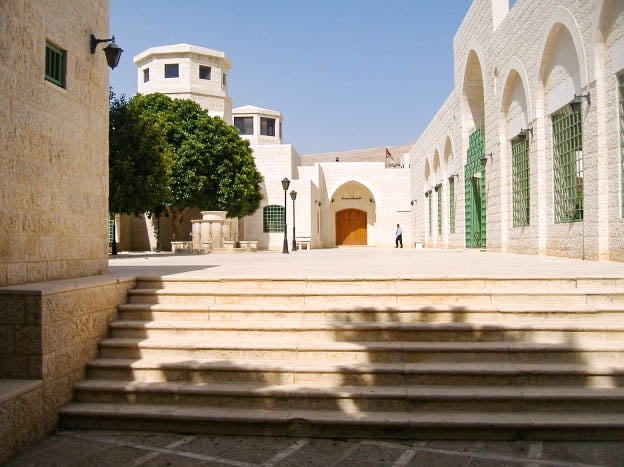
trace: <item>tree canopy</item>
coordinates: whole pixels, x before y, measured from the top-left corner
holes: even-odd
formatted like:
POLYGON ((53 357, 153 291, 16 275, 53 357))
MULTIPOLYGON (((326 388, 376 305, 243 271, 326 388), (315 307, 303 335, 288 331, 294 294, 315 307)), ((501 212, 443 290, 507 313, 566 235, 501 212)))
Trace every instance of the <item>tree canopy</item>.
POLYGON ((109 209, 112 213, 137 215, 144 212, 152 212, 156 206, 163 206, 169 195, 169 180, 171 161, 169 151, 161 131, 153 122, 146 118, 142 110, 133 100, 127 101, 124 96, 118 97, 111 90, 109 109, 109 209))
POLYGON ((171 172, 168 178, 168 195, 166 201, 167 209, 175 209, 182 217, 187 208, 195 206, 203 210, 220 210, 227 211, 229 217, 240 217, 251 214, 259 207, 262 196, 259 186, 263 176, 257 171, 250 147, 248 142, 240 137, 237 130, 217 117, 212 117, 195 102, 188 99, 172 99, 162 94, 156 93, 148 95, 138 95, 132 98, 131 103, 139 108, 145 119, 158 128, 164 141, 164 145, 171 155, 171 172))

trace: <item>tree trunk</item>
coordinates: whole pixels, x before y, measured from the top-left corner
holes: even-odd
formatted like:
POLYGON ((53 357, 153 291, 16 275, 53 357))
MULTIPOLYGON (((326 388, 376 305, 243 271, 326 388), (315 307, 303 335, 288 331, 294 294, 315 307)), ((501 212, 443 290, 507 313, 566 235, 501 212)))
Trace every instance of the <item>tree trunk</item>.
POLYGON ((188 239, 182 230, 182 226, 189 208, 184 208, 181 210, 167 206, 167 211, 172 221, 173 241, 187 241, 188 239))

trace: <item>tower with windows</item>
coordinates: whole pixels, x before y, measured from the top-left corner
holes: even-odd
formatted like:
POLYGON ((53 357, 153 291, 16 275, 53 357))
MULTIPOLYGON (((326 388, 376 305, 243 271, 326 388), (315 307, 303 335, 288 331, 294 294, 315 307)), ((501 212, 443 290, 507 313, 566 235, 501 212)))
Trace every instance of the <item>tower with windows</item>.
POLYGON ((233 109, 233 114, 234 124, 242 137, 248 140, 252 145, 273 144, 282 144, 282 116, 280 112, 249 105, 244 106, 233 109))
POLYGON ((228 78, 228 73, 231 63, 224 52, 202 47, 186 44, 170 45, 150 48, 134 57, 134 62, 137 67, 137 88, 139 93, 144 94, 159 92, 172 98, 191 99, 196 102, 212 116, 218 116, 228 124, 232 124, 232 101, 227 92, 228 78))

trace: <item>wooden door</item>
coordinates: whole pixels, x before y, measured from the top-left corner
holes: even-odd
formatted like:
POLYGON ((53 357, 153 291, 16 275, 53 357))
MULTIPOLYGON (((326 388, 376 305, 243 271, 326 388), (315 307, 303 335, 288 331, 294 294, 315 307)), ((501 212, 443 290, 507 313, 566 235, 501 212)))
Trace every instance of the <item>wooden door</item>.
POLYGON ((345 209, 340 211, 336 212, 335 216, 336 234, 336 245, 367 245, 367 212, 356 209, 345 209))

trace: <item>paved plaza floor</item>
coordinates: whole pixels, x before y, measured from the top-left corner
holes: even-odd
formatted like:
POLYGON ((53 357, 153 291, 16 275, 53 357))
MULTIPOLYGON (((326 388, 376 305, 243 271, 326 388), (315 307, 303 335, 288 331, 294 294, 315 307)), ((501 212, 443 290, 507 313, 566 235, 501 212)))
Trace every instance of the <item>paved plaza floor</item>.
POLYGON ((185 435, 170 433, 78 431, 60 431, 9 461, 7 466, 238 466, 242 467, 261 466, 292 467, 371 466, 418 467, 487 466, 497 467, 572 466, 597 466, 620 467, 624 464, 624 442, 472 441, 414 441, 290 438, 276 437, 185 435))
POLYGON ((463 276, 506 277, 624 277, 624 262, 603 262, 530 255, 493 253, 477 250, 361 248, 339 248, 297 251, 287 255, 280 252, 266 252, 227 254, 183 255, 144 253, 121 254, 109 260, 110 273, 150 275, 165 275, 180 274, 213 277, 413 277, 459 277, 463 276))

